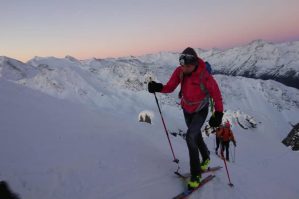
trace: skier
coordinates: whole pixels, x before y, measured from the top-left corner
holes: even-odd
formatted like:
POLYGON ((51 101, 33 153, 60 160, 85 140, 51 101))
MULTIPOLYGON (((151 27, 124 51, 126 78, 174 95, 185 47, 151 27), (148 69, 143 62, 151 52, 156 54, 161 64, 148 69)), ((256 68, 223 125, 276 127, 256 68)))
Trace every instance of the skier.
POLYGON ((209 152, 201 134, 201 128, 205 121, 209 111, 209 99, 211 96, 215 103, 215 111, 208 122, 211 127, 217 127, 221 124, 223 115, 223 106, 221 93, 217 83, 211 74, 207 71, 205 63, 201 58, 200 59, 193 48, 187 47, 181 54, 179 58, 180 65, 175 70, 166 85, 152 81, 148 85, 148 91, 152 93, 156 92, 167 93, 173 92, 180 83, 181 85, 181 89, 180 93, 181 101, 180 103, 182 108, 186 124, 188 128, 186 138, 186 140, 189 152, 191 177, 188 183, 188 188, 193 189, 199 186, 201 181, 201 171, 207 169, 210 163, 209 152), (199 155, 199 150, 202 157, 202 162, 200 162, 199 155))
MULTIPOLYGON (((224 126, 220 128, 219 133, 218 135, 221 141, 221 154, 223 155, 225 149, 226 153, 226 157, 225 157, 228 162, 229 160, 229 145, 231 140, 236 148, 236 141, 233 134, 232 130, 231 130, 229 121, 227 121, 224 126)), ((222 158, 224 158, 223 156, 222 158)))

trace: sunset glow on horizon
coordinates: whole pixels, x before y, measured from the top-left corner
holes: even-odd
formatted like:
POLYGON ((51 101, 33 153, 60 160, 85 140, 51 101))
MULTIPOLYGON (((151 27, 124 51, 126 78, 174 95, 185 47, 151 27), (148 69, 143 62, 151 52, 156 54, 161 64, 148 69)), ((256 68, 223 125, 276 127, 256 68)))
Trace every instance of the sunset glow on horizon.
POLYGON ((222 1, 207 1, 191 0, 185 1, 163 0, 153 0, 149 1, 141 0, 102 0, 98 1, 94 0, 81 1, 77 0, 62 0, 42 1, 32 0, 20 1, 1 1, 2 9, 0 13, 0 56, 6 56, 26 61, 36 56, 50 56, 63 57, 68 54, 79 59, 115 57, 153 53, 164 51, 174 51, 179 52, 188 46, 205 49, 216 48, 227 48, 248 43, 253 40, 260 39, 273 42, 278 42, 299 40, 299 0, 262 0, 258 1, 252 0, 240 1, 236 0, 222 1))

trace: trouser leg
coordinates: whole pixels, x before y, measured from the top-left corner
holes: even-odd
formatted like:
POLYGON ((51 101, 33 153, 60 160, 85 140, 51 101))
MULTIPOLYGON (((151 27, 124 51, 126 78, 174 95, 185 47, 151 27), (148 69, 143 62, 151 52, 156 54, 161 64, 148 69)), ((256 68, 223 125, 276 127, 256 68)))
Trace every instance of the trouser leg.
POLYGON ((229 142, 230 141, 226 142, 225 149, 226 147, 226 159, 229 160, 229 142))
POLYGON ((201 173, 200 167, 199 150, 201 154, 203 159, 204 160, 208 158, 209 158, 209 152, 206 145, 203 140, 201 132, 201 128, 205 121, 208 113, 208 105, 207 107, 203 109, 199 112, 190 114, 184 111, 185 120, 188 127, 186 138, 186 140, 189 152, 190 164, 190 171, 193 176, 202 174, 201 173))
POLYGON ((220 139, 216 136, 216 150, 215 148, 216 152, 217 154, 218 152, 218 151, 220 143, 220 139))

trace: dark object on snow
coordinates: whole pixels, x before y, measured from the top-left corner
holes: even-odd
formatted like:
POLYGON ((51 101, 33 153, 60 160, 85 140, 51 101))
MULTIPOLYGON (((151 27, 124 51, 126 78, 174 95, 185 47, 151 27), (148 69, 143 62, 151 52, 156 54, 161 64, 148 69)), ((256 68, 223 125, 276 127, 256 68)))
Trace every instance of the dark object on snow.
POLYGON ((289 147, 289 146, 291 147, 293 151, 298 151, 299 149, 299 123, 295 125, 288 135, 288 136, 281 142, 285 145, 289 147))
POLYGON ((5 181, 0 181, 0 199, 20 199, 18 195, 17 195, 11 191, 8 185, 5 181))
POLYGON ((245 129, 249 129, 248 128, 241 124, 238 117, 237 118, 237 122, 241 128, 245 129))
POLYGON ((145 122, 152 124, 151 123, 151 118, 147 115, 146 114, 144 121, 145 122))
POLYGON ((186 137, 186 133, 184 132, 182 131, 184 130, 178 129, 178 132, 171 132, 169 133, 175 137, 179 136, 183 138, 185 141, 186 137))
POLYGON ((142 115, 140 115, 139 122, 145 122, 151 124, 151 119, 146 113, 144 118, 142 115))

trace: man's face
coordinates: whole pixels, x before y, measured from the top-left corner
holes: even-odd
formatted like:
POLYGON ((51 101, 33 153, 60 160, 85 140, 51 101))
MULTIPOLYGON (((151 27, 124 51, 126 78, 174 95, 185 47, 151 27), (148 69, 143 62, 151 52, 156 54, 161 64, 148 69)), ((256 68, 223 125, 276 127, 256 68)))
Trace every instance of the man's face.
POLYGON ((194 70, 195 69, 195 65, 193 64, 184 64, 186 65, 182 65, 182 69, 184 74, 186 75, 190 75, 194 70))

